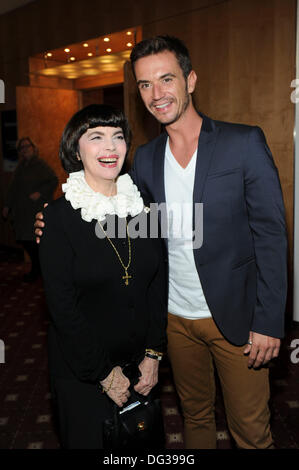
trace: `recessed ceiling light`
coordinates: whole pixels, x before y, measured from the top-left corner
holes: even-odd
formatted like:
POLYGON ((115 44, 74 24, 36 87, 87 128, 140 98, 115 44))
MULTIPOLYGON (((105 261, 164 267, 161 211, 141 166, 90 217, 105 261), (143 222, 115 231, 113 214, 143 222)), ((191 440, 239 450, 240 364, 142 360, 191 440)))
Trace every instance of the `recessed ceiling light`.
POLYGON ((106 51, 107 52, 111 52, 113 50, 111 48, 107 48, 106 51))
POLYGON ((110 40, 110 38, 108 37, 106 37, 102 40, 105 42, 109 42, 110 40))
POLYGON ((93 56, 93 53, 89 52, 88 55, 89 56, 93 56))
POLYGON ((131 31, 127 31, 126 34, 128 35, 132 35, 132 32, 131 31))
POLYGON ((69 51, 70 53, 70 49, 69 48, 65 48, 64 51, 68 53, 69 51))
POLYGON ((47 55, 48 57, 52 57, 52 53, 48 52, 50 53, 47 53, 47 55))
POLYGON ((88 47, 88 43, 84 43, 83 46, 84 47, 88 47))
POLYGON ((73 61, 75 60, 75 57, 70 57, 70 60, 73 61))
POLYGON ((132 47, 132 42, 131 44, 130 42, 126 44, 128 48, 129 47, 132 47))

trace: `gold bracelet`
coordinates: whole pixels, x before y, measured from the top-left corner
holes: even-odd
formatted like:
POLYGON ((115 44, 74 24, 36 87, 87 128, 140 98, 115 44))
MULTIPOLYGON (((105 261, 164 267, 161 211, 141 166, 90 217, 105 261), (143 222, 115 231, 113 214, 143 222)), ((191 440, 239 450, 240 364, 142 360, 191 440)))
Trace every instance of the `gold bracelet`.
POLYGON ((104 394, 104 392, 108 393, 110 390, 111 389, 114 378, 115 369, 113 367, 112 372, 112 378, 110 383, 107 389, 105 389, 102 385, 102 391, 104 394))
POLYGON ((150 349, 146 349, 145 352, 148 353, 149 353, 156 356, 162 357, 163 355, 163 353, 155 351, 156 350, 150 349))
POLYGON ((146 352, 145 355, 145 357, 148 357, 152 359, 160 361, 162 360, 162 356, 154 355, 148 352, 146 352))

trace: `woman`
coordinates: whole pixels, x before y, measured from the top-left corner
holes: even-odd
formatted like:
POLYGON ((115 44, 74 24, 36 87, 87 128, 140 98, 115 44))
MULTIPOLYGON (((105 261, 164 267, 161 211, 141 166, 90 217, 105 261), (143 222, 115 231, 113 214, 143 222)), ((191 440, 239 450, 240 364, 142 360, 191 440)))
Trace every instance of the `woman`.
POLYGON ((11 211, 12 218, 16 239, 20 243, 30 256, 31 262, 31 268, 30 272, 25 274, 23 279, 26 283, 34 281, 40 276, 40 269, 38 255, 38 248, 34 240, 33 224, 36 212, 41 210, 45 201, 50 201, 58 182, 58 180, 53 170, 48 166, 44 160, 38 157, 38 150, 29 137, 22 137, 17 144, 17 149, 19 157, 19 163, 15 171, 13 179, 9 187, 5 205, 2 212, 3 217, 7 218, 10 211, 11 211))
POLYGON ((63 132, 60 148, 60 156, 64 169, 70 173, 67 183, 63 185, 64 197, 52 202, 44 211, 45 230, 40 245, 40 258, 46 295, 51 317, 49 333, 49 364, 53 397, 57 400, 61 442, 64 448, 102 448, 102 421, 111 416, 114 402, 120 408, 128 401, 130 381, 122 372, 123 365, 132 361, 137 361, 141 375, 134 389, 146 396, 157 382, 159 360, 165 348, 166 332, 165 274, 160 239, 130 237, 130 224, 140 216, 144 222, 150 216, 136 187, 128 174, 118 177, 129 147, 129 131, 127 122, 122 112, 109 106, 91 105, 74 114, 63 132), (122 228, 123 238, 112 237, 110 228, 114 220, 117 232, 122 228))

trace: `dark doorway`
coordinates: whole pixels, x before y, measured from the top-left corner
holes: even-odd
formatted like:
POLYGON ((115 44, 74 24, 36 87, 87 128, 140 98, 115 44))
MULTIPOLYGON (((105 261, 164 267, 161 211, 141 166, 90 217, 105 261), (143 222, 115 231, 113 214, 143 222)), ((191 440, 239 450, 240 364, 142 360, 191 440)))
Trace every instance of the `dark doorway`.
POLYGON ((113 85, 105 87, 94 89, 82 90, 82 106, 84 107, 91 104, 108 104, 124 110, 123 84, 118 85, 113 85))

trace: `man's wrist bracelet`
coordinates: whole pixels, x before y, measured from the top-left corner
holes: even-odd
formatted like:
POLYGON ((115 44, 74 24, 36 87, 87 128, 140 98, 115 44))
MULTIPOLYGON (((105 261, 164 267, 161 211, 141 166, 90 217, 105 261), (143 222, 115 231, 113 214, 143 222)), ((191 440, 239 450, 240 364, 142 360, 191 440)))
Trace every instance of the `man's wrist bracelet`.
POLYGON ((156 351, 152 349, 147 348, 145 351, 147 353, 149 353, 155 356, 161 356, 162 358, 163 354, 164 353, 156 351))
POLYGON ((158 361, 162 360, 162 355, 158 355, 152 354, 148 352, 147 353, 146 351, 145 356, 150 358, 153 359, 158 360, 158 361))

